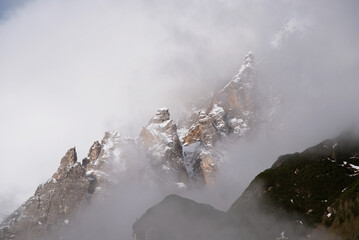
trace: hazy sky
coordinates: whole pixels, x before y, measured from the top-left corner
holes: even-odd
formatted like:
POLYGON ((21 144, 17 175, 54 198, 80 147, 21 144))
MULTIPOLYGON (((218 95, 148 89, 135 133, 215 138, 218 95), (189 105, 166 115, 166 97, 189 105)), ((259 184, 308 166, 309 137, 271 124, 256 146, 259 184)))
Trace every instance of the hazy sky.
POLYGON ((14 10, 14 8, 17 8, 21 6, 27 0, 3 0, 1 1, 0 2, 0 19, 4 18, 8 12, 10 12, 14 10))
MULTIPOLYGON (((259 81, 262 88, 271 87, 281 93, 288 109, 284 131, 278 134, 286 140, 284 145, 279 144, 272 154, 300 151, 325 137, 334 136, 351 121, 357 119, 359 55, 358 46, 358 1, 306 1, 292 0, 272 1, 264 0, 170 1, 74 0, 36 0, 20 1, 0 0, 0 145, 1 163, 0 185, 0 203, 10 209, 22 202, 34 192, 38 184, 47 180, 57 168, 61 158, 70 147, 77 146, 80 161, 86 154, 93 141, 101 139, 106 130, 118 129, 121 133, 135 136, 159 107, 168 106, 173 116, 179 116, 185 104, 195 98, 209 96, 213 90, 225 84, 238 70, 247 52, 252 50, 258 62, 259 81)), ((276 159, 266 159, 253 164, 255 172, 267 167, 276 159)))

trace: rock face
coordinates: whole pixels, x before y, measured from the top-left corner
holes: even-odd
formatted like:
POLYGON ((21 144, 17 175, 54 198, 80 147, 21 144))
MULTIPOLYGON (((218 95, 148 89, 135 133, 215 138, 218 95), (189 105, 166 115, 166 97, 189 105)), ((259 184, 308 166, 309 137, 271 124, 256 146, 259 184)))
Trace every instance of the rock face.
POLYGON ((91 192, 96 193, 96 194, 101 190, 106 190, 106 188, 111 182, 115 181, 114 176, 123 172, 126 170, 127 164, 130 158, 132 158, 128 156, 134 153, 129 149, 134 145, 134 141, 130 138, 121 136, 116 131, 110 132, 106 132, 104 137, 100 144, 98 141, 94 142, 89 151, 88 157, 83 160, 83 165, 85 169, 87 177, 91 184, 91 192), (94 191, 97 189, 99 191, 94 191))
POLYGON ((73 213, 87 202, 88 198, 88 194, 89 182, 86 178, 85 171, 81 164, 77 162, 76 150, 72 147, 61 160, 60 167, 50 180, 38 187, 33 197, 29 199, 19 208, 15 212, 5 219, 0 228, 0 239, 39 239, 44 237, 51 232, 65 225, 70 224, 69 219, 73 218, 73 213))
POLYGON ((245 134, 250 128, 255 126, 257 109, 258 109, 256 86, 256 74, 254 66, 254 56, 250 52, 246 57, 243 65, 236 76, 232 80, 229 84, 228 84, 212 98, 210 106, 210 115, 217 116, 219 115, 219 119, 215 119, 214 123, 221 132, 226 133, 233 133, 239 136, 244 136, 245 134))
POLYGON ((209 101, 207 107, 198 113, 197 119, 190 127, 187 133, 183 138, 183 151, 185 164, 190 177, 197 182, 208 184, 214 183, 218 163, 221 162, 220 154, 215 147, 217 142, 221 140, 227 140, 230 136, 237 139, 245 137, 256 125, 256 117, 258 109, 256 98, 256 75, 254 65, 254 57, 250 52, 246 57, 244 63, 239 72, 224 88, 215 94, 209 101))
POLYGON ((177 126, 170 118, 169 110, 166 108, 162 108, 157 111, 155 116, 150 120, 147 126, 143 128, 138 138, 138 144, 148 151, 148 155, 154 168, 165 175, 172 177, 175 176, 176 180, 182 182, 187 182, 187 173, 184 165, 182 151, 182 147, 177 132, 177 126))
POLYGON ((97 141, 95 141, 93 145, 91 147, 89 151, 88 155, 87 159, 88 157, 89 162, 93 162, 98 159, 98 158, 100 155, 102 149, 102 145, 97 141))

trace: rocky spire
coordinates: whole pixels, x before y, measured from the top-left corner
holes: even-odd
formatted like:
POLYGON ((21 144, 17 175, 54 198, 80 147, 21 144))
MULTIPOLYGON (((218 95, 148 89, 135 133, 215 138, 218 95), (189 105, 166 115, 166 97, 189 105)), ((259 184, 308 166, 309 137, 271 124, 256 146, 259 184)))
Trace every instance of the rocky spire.
POLYGON ((229 131, 237 135, 242 136, 250 129, 250 127, 255 125, 257 108, 256 72, 254 66, 254 55, 250 52, 245 58, 244 62, 238 73, 223 89, 213 96, 211 103, 210 108, 222 107, 228 116, 227 122, 229 126, 229 131))
POLYGON ((254 66, 254 55, 250 52, 245 58, 244 62, 239 71, 227 85, 221 90, 213 95, 208 106, 205 110, 198 113, 197 121, 191 126, 187 133, 183 138, 183 149, 185 165, 190 176, 197 181, 204 181, 206 184, 214 182, 215 174, 217 168, 216 163, 221 160, 215 148, 216 143, 221 139, 224 139, 231 135, 237 138, 243 138, 249 132, 256 122, 256 76, 254 66))
POLYGON ((64 157, 61 159, 60 166, 63 167, 71 166, 73 164, 77 162, 77 154, 75 146, 74 148, 69 149, 64 157))
POLYGON ((236 74, 232 80, 232 81, 237 82, 243 81, 242 82, 247 84, 246 87, 250 87, 255 85, 256 76, 255 65, 255 60, 254 56, 250 51, 245 58, 243 64, 240 69, 237 75, 236 74))
POLYGON ((187 175, 183 162, 182 147, 180 143, 179 138, 177 132, 177 127, 175 123, 170 118, 170 114, 168 108, 160 108, 156 113, 154 117, 150 120, 147 126, 143 128, 138 138, 139 144, 147 151, 149 156, 152 161, 152 165, 158 170, 166 175, 176 175, 177 181, 186 181, 187 175))
POLYGON ((61 158, 60 165, 57 171, 53 176, 53 178, 57 180, 63 177, 66 173, 67 169, 74 165, 76 162, 77 164, 77 153, 75 147, 70 149, 69 149, 63 158, 62 159, 61 158))
POLYGON ((19 240, 26 239, 39 239, 45 237, 53 231, 69 225, 72 218, 80 206, 82 206, 87 202, 89 182, 86 177, 84 168, 77 162, 77 157, 75 148, 71 148, 61 160, 60 165, 56 173, 46 183, 39 185, 34 195, 30 198, 12 214, 4 220, 0 227, 0 239, 4 240, 11 239, 19 240))
POLYGON ((88 158, 90 161, 91 162, 95 161, 99 156, 102 149, 102 148, 101 144, 97 141, 95 141, 91 147, 88 154, 88 158))

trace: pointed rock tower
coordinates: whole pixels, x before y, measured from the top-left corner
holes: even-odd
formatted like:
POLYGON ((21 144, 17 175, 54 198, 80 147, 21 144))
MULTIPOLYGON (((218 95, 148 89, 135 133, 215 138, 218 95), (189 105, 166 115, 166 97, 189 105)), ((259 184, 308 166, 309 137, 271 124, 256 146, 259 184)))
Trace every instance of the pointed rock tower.
POLYGON ((89 182, 86 178, 85 170, 77 160, 77 156, 75 148, 71 148, 61 160, 60 166, 52 178, 45 183, 40 185, 37 189, 34 195, 30 198, 12 214, 4 220, 0 227, 0 239, 39 239, 45 237, 53 231, 62 227, 67 224, 71 224, 68 219, 72 218, 77 210, 87 202, 87 191, 89 186, 89 182))
POLYGON ((199 112, 197 120, 189 129, 183 140, 183 146, 184 162, 190 177, 197 182, 206 184, 210 184, 214 182, 217 167, 217 163, 221 161, 219 152, 215 148, 216 143, 221 139, 223 140, 230 136, 237 138, 244 138, 256 124, 256 113, 257 109, 256 98, 256 74, 254 66, 254 55, 250 52, 245 58, 244 62, 237 75, 221 90, 214 94, 205 110, 199 112))
POLYGON ((148 153, 148 155, 154 168, 161 176, 175 177, 174 181, 187 182, 187 173, 183 162, 182 147, 177 132, 177 126, 170 118, 169 110, 166 108, 160 108, 155 115, 149 122, 147 126, 143 128, 138 138, 138 142, 148 153))

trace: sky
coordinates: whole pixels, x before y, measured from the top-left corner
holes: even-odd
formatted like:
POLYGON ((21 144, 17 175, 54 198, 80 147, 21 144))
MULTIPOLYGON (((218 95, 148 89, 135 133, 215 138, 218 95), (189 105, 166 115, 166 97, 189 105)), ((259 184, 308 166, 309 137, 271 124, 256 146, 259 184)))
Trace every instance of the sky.
POLYGON ((79 160, 85 157, 94 140, 101 140, 105 131, 116 129, 122 134, 135 137, 159 107, 167 106, 174 118, 179 117, 185 105, 202 97, 206 97, 226 84, 238 71, 248 51, 252 51, 257 60, 259 87, 265 90, 270 88, 281 94, 285 105, 283 129, 278 131, 274 142, 269 146, 264 139, 261 147, 250 147, 251 151, 242 154, 251 159, 249 173, 240 179, 227 178, 233 181, 243 181, 243 189, 255 174, 270 166, 278 155, 302 150, 328 137, 334 137, 351 122, 356 121, 359 115, 357 109, 359 82, 358 9, 358 1, 316 1, 283 0, 272 2, 264 0, 171 1, 75 0, 0 0, 0 155, 0 181, 4 183, 0 187, 0 204, 5 212, 11 211, 33 194, 37 186, 48 179, 56 170, 62 157, 70 147, 76 146, 79 160), (261 149, 263 154, 254 154, 261 149))
POLYGON ((15 9, 23 5, 26 1, 27 0, 4 0, 0 1, 0 19, 6 18, 7 15, 11 13, 8 12, 12 12, 15 9))

